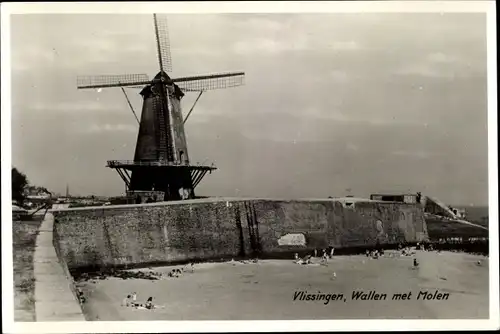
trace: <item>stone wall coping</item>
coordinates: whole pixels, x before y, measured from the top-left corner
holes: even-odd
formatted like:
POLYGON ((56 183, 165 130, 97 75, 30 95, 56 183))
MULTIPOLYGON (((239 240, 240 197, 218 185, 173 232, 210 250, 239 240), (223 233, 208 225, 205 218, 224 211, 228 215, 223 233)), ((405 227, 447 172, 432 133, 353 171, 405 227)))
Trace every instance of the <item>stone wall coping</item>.
POLYGON ((306 199, 290 199, 268 198, 245 198, 223 197, 215 197, 213 198, 197 199, 177 201, 159 202, 155 203, 131 204, 111 205, 103 206, 90 206, 86 207, 64 208, 49 210, 54 213, 70 211, 107 210, 125 208, 129 209, 132 208, 157 207, 186 204, 197 204, 227 202, 261 201, 284 202, 312 202, 310 203, 317 202, 345 202, 347 201, 359 203, 360 202, 385 204, 386 205, 393 204, 413 206, 417 204, 407 203, 393 202, 374 200, 359 198, 344 197, 334 198, 320 198, 316 199, 312 198, 306 199))

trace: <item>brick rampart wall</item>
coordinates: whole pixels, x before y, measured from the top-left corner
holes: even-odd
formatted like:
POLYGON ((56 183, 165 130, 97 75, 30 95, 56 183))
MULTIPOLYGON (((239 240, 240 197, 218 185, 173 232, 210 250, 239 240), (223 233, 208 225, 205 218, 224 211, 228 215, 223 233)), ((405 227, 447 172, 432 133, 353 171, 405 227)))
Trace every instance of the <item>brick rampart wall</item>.
POLYGON ((383 202, 356 202, 347 208, 342 201, 330 200, 299 200, 293 201, 228 199, 211 200, 201 199, 174 203, 163 203, 68 209, 54 212, 55 222, 54 227, 60 254, 70 269, 116 266, 131 266, 188 261, 198 261, 243 256, 259 256, 264 257, 285 252, 319 249, 331 246, 336 248, 371 247, 377 244, 396 244, 400 242, 418 242, 428 237, 422 208, 414 204, 383 202), (279 239, 288 234, 303 234, 306 244, 279 244, 279 239))

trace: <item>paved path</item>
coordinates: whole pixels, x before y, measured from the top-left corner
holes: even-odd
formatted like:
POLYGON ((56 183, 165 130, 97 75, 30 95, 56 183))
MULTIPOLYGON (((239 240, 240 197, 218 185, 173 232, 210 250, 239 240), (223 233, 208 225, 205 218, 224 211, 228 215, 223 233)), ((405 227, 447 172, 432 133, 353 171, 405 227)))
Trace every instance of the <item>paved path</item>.
POLYGON ((62 265, 59 261, 53 243, 53 226, 54 218, 52 213, 48 212, 40 227, 40 232, 37 238, 34 259, 35 297, 35 305, 36 321, 85 321, 82 311, 79 304, 70 287, 71 283, 71 277, 68 277, 62 265))

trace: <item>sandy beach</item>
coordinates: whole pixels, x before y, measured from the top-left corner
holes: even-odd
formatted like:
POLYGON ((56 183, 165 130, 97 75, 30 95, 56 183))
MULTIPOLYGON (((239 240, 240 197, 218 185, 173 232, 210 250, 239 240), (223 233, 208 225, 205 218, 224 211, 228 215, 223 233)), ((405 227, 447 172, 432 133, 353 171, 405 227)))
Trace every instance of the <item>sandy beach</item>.
MULTIPOLYGON (((101 280, 80 281, 78 285, 87 297, 83 307, 87 320, 115 321, 126 320, 136 321, 145 320, 260 320, 378 318, 393 319, 415 319, 488 318, 489 300, 488 257, 463 253, 417 251, 414 256, 399 256, 399 252, 392 251, 377 259, 360 256, 336 256, 328 262, 328 266, 318 265, 299 265, 290 260, 262 260, 255 263, 232 262, 196 264, 193 272, 187 271, 178 278, 166 277, 159 280, 108 278, 101 280), (123 299, 133 292, 137 292, 137 301, 143 303, 151 295, 162 308, 147 310, 121 306, 123 299), (420 262, 417 268, 412 265, 414 257, 420 262), (315 295, 316 301, 306 295, 315 295)), ((167 273, 178 266, 133 270, 145 272, 150 271, 167 273)))

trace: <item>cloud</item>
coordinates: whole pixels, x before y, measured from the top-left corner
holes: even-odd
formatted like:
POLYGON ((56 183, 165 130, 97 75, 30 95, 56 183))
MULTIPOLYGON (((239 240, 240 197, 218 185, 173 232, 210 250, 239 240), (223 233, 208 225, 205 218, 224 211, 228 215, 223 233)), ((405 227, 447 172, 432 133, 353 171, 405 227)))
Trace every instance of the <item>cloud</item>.
POLYGON ((361 49, 361 48, 360 44, 354 41, 336 41, 338 42, 333 42, 333 43, 329 45, 333 50, 357 50, 361 49))
POLYGON ((38 102, 30 105, 30 110, 41 111, 52 111, 63 112, 86 111, 103 111, 116 110, 117 108, 113 106, 110 106, 98 101, 92 101, 78 102, 70 102, 48 103, 38 102))
POLYGON ((274 33, 281 32, 289 28, 289 24, 280 22, 275 20, 263 17, 257 17, 259 16, 255 17, 252 17, 245 21, 245 24, 249 27, 258 27, 258 29, 263 31, 267 33, 274 33))
POLYGON ((54 49, 44 48, 38 45, 35 44, 31 45, 27 45, 22 48, 14 48, 11 54, 12 69, 15 71, 22 71, 32 69, 34 64, 39 67, 49 66, 53 66, 57 58, 56 57, 57 55, 54 49))
POLYGON ((337 70, 333 70, 330 72, 330 76, 334 81, 344 83, 350 81, 350 79, 349 74, 345 71, 337 70))
POLYGON ((192 55, 197 57, 204 56, 212 57, 215 56, 221 56, 228 53, 226 49, 220 48, 200 47, 196 45, 191 45, 183 47, 176 48, 178 47, 173 46, 171 50, 173 56, 188 56, 192 55))
MULTIPOLYGON (((401 117, 394 117, 369 114, 363 115, 356 115, 342 112, 335 110, 322 108, 313 106, 309 106, 303 113, 297 114, 297 117, 302 118, 315 118, 329 120, 337 122, 354 123, 363 123, 374 126, 387 125, 403 125, 412 126, 417 125, 421 126, 422 124, 420 121, 412 120, 401 117)), ((337 107, 341 106, 340 102, 337 107)))
POLYGON ((430 78, 434 78, 453 79, 456 75, 455 71, 436 66, 430 63, 422 62, 403 66, 394 72, 397 75, 403 75, 418 76, 430 78))
POLYGON ((84 130, 83 132, 93 133, 110 132, 136 132, 138 131, 138 127, 137 125, 121 124, 93 124, 84 130))
POLYGON ((153 41, 148 39, 140 39, 136 40, 131 36, 125 35, 123 39, 100 36, 95 36, 88 38, 78 39, 72 42, 72 51, 78 53, 77 59, 72 58, 70 63, 68 60, 69 67, 76 68, 93 63, 97 63, 122 62, 126 59, 139 59, 145 56, 149 56, 152 61, 156 54, 153 41))
POLYGON ((425 151, 408 151, 400 150, 392 152, 392 155, 408 157, 410 158, 425 159, 426 159, 436 155, 435 154, 431 152, 425 151))
POLYGON ((359 150, 359 146, 355 144, 351 143, 347 143, 346 145, 346 149, 350 151, 357 151, 359 150))
POLYGON ((273 54, 279 53, 287 51, 296 51, 308 49, 304 39, 298 39, 294 42, 290 43, 286 41, 268 38, 255 38, 244 41, 239 41, 233 44, 232 51, 238 54, 249 54, 259 53, 263 52, 273 54))
POLYGON ((100 36, 90 36, 87 38, 82 38, 76 39, 71 41, 72 46, 79 49, 88 50, 92 50, 102 52, 111 52, 116 50, 115 39, 109 38, 104 38, 100 36))
POLYGON ((302 33, 297 35, 274 36, 273 38, 261 37, 252 38, 232 43, 231 51, 237 54, 256 54, 263 53, 276 54, 284 52, 309 51, 319 52, 327 50, 328 51, 349 51, 360 50, 361 48, 360 44, 354 41, 341 41, 327 42, 329 39, 323 39, 316 35, 307 35, 302 33))
POLYGON ((459 59, 455 56, 438 52, 435 53, 432 53, 427 56, 427 60, 432 63, 452 63, 457 61, 459 59))
POLYGON ((431 78, 454 79, 458 77, 469 76, 481 68, 472 68, 471 65, 466 60, 452 54, 447 54, 439 52, 433 52, 413 62, 406 63, 394 72, 400 75, 413 75, 431 78))
POLYGON ((94 62, 106 61, 119 59, 120 52, 136 53, 140 51, 145 52, 136 45, 125 45, 121 51, 113 42, 97 37, 93 39, 81 38, 73 40, 68 44, 63 46, 60 41, 55 42, 52 44, 45 44, 41 41, 36 41, 13 49, 12 56, 12 67, 14 71, 20 71, 35 70, 35 66, 40 69, 47 71, 49 70, 76 69, 94 62))

